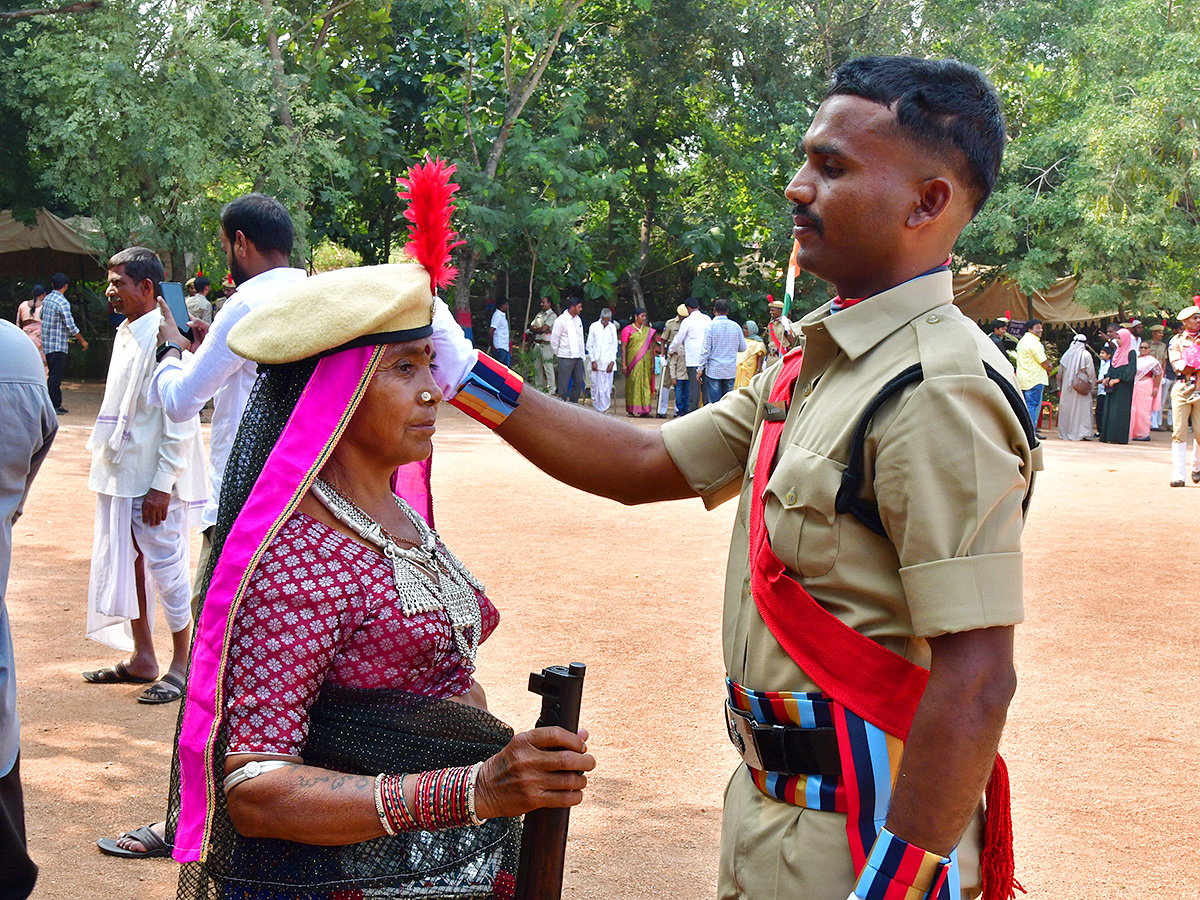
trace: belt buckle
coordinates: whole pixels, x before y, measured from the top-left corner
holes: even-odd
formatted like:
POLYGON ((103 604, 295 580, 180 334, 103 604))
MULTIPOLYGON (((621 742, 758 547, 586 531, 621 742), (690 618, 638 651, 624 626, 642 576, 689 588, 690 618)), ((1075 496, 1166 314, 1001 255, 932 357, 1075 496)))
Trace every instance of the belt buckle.
POLYGON ((749 714, 736 709, 727 700, 726 705, 727 727, 730 739, 745 763, 753 769, 762 770, 766 769, 760 755, 758 745, 754 731, 755 722, 749 714))

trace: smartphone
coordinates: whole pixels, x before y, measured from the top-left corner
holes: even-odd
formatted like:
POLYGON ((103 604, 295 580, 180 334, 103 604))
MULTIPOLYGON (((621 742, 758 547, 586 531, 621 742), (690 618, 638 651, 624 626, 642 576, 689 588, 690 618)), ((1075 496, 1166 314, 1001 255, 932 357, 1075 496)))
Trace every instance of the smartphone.
POLYGON ((180 331, 188 340, 192 340, 192 333, 187 324, 191 317, 186 305, 183 284, 174 282, 160 282, 161 295, 165 301, 180 331))

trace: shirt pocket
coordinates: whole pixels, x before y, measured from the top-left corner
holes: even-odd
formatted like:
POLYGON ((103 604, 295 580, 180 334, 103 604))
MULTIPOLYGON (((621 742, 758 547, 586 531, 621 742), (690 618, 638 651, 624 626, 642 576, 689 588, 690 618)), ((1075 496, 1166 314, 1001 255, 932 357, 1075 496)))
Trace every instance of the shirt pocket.
POLYGON ((836 514, 835 503, 845 465, 796 445, 790 445, 784 448, 765 488, 764 519, 774 552, 784 565, 804 577, 817 577, 827 574, 836 562, 839 546, 840 519, 836 514))

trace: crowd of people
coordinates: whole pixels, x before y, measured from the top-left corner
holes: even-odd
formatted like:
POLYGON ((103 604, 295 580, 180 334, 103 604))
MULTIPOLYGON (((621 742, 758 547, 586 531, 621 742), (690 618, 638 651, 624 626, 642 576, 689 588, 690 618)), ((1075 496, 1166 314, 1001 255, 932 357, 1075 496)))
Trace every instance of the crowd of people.
POLYGON ((1056 413, 1059 438, 1070 441, 1098 441, 1114 444, 1151 441, 1151 432, 1170 432, 1172 453, 1170 486, 1185 487, 1187 477, 1200 484, 1200 450, 1196 449, 1197 421, 1200 417, 1200 392, 1195 388, 1200 359, 1200 295, 1177 313, 1169 341, 1164 341, 1169 322, 1154 323, 1147 329, 1139 319, 1109 324, 1093 350, 1086 335, 1076 332, 1055 366, 1042 341, 1044 324, 1035 318, 1024 323, 1022 337, 1012 345, 1008 319, 993 319, 990 337, 995 345, 1012 358, 1016 374, 1031 420, 1039 427, 1047 407, 1056 413), (1053 374, 1058 395, 1057 409, 1046 395, 1053 374))
MULTIPOLYGON (((740 761, 725 792, 717 894, 761 900, 895 897, 1006 900, 1015 890, 1007 773, 997 751, 1016 684, 1012 638, 1023 617, 1021 531, 1043 455, 1034 428, 1051 371, 1037 322, 1027 324, 1012 372, 1003 336, 989 338, 955 306, 947 258, 996 185, 1006 139, 998 96, 981 71, 956 62, 872 56, 842 63, 800 146, 805 162, 787 186, 799 265, 832 285, 837 296, 793 323, 773 299, 764 338, 717 299, 709 316, 689 297, 658 332, 640 308, 622 329, 608 309, 584 332, 578 291, 559 314, 547 298, 531 324, 544 394, 511 369, 507 303, 497 303, 487 331, 491 354, 476 350, 436 292, 449 284, 450 227, 414 198, 450 197, 440 161, 413 168, 403 183, 413 220, 415 263, 308 273, 291 267, 292 219, 274 198, 250 193, 223 208, 219 236, 236 291, 211 318, 191 317, 186 337, 159 296, 164 267, 151 250, 130 246, 108 260, 107 297, 122 316, 89 449, 96 506, 88 634, 129 655, 83 676, 90 683, 144 683, 143 703, 182 702, 166 819, 99 842, 104 852, 123 857, 172 856, 182 864, 179 897, 325 898, 384 895, 513 897, 522 813, 581 803, 594 765, 586 734, 548 726, 519 734, 490 715, 474 662, 499 620, 498 605, 435 531, 428 465, 440 406, 449 402, 560 482, 627 504, 700 497, 708 508, 737 498, 725 587, 725 717, 740 761), (677 415, 658 429, 605 416, 619 364, 630 417, 677 415), (157 597, 174 639, 165 671, 148 641, 157 597), (198 411, 213 402, 209 459, 203 461, 198 411), (192 576, 187 528, 201 529, 201 555, 192 576), (578 406, 586 386, 595 410, 578 406)), ((48 389, 33 336, 4 321, 1 336, 0 590, 6 583, 13 523, 54 437, 62 396, 48 389)), ((14 898, 27 896, 37 873, 25 848, 11 642, 0 592, 0 843, 14 898)), ((1095 381, 1106 389, 1100 435, 1128 441, 1138 387, 1135 329, 1119 328, 1095 381)), ((1187 308, 1169 348, 1175 435, 1199 424, 1195 387, 1200 309, 1187 308)), ((77 330, 53 293, 36 305, 50 374, 77 330)), ((1072 379, 1091 371, 1073 345, 1072 379)))
MULTIPOLYGON (((626 415, 636 418, 681 416, 706 403, 715 403, 735 388, 747 386, 753 377, 799 343, 799 334, 783 312, 783 304, 767 295, 771 319, 766 329, 771 345, 762 341, 758 324, 750 319, 739 325, 730 318, 730 301, 715 299, 712 317, 700 310, 700 301, 690 296, 676 308, 676 314, 657 327, 650 324, 646 310, 636 306, 628 323, 621 327, 610 307, 604 307, 584 335, 582 291, 570 289, 562 313, 556 312, 553 301, 544 295, 527 329, 533 356, 535 386, 566 401, 578 404, 588 395, 593 409, 606 413, 611 407, 616 375, 623 376, 626 415)), ((490 319, 488 352, 497 359, 512 363, 509 317, 509 300, 500 297, 490 319)))

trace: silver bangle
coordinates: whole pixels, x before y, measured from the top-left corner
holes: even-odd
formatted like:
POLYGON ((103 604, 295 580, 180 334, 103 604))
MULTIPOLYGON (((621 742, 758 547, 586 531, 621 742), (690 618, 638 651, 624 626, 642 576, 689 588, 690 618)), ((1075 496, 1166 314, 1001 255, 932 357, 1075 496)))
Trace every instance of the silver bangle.
POLYGON ((469 776, 467 788, 467 807, 469 818, 469 824, 473 826, 478 826, 482 825, 484 820, 479 817, 476 806, 476 789, 478 778, 484 763, 480 762, 473 766, 469 776))
POLYGON ((376 776, 374 784, 375 803, 378 816, 385 831, 390 836, 396 836, 398 833, 391 824, 385 811, 383 803, 382 786, 382 782, 385 773, 381 773, 376 776))
POLYGON ((245 781, 256 777, 264 773, 288 766, 300 765, 296 762, 287 760, 252 760, 241 767, 228 774, 223 781, 223 789, 226 796, 235 787, 245 781))

